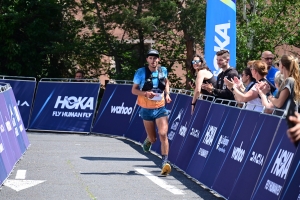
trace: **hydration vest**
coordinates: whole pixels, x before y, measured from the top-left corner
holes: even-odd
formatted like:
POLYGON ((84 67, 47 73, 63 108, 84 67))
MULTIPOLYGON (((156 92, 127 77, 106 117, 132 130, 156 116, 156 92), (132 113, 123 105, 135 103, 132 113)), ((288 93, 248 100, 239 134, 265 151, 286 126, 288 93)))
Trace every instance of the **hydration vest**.
POLYGON ((153 78, 152 73, 148 67, 148 65, 146 65, 145 68, 145 82, 143 86, 142 91, 148 91, 153 89, 153 84, 152 79, 154 78, 158 78, 158 88, 162 91, 166 90, 165 89, 165 81, 166 79, 163 74, 161 67, 158 67, 158 77, 154 77, 153 78))

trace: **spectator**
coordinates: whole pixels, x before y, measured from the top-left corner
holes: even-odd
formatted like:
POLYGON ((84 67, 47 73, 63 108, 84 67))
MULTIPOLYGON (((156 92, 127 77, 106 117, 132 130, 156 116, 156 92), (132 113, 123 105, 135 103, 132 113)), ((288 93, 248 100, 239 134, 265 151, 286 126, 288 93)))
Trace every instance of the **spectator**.
POLYGON ((201 89, 201 87, 203 83, 208 84, 212 84, 215 88, 216 84, 216 80, 213 74, 209 69, 206 64, 205 60, 200 56, 199 55, 195 55, 192 62, 191 63, 192 65, 191 70, 192 74, 196 74, 195 88, 193 97, 191 105, 192 107, 192 114, 194 111, 195 105, 197 101, 197 100, 201 93, 206 95, 210 95, 210 93, 205 90, 201 89))
POLYGON ((84 72, 82 70, 78 70, 77 72, 76 70, 75 77, 76 81, 84 81, 80 79, 84 79, 84 72))
MULTIPOLYGON (((262 104, 265 108, 265 113, 267 113, 271 114, 273 112, 274 104, 273 106, 272 102, 268 101, 267 97, 259 87, 259 85, 256 85, 256 88, 259 93, 260 96, 262 101, 262 104)), ((278 91, 279 88, 282 84, 284 80, 284 76, 280 73, 276 73, 275 80, 275 86, 278 91)))
POLYGON ((277 70, 274 66, 272 66, 273 64, 274 56, 272 52, 270 51, 264 51, 261 56, 261 60, 267 64, 268 68, 268 73, 266 77, 267 80, 272 84, 273 84, 273 87, 275 87, 274 85, 274 81, 276 72, 278 72, 278 68, 277 70))
POLYGON ((218 74, 216 87, 212 84, 210 83, 202 84, 202 89, 206 90, 207 91, 211 94, 218 98, 226 99, 230 100, 234 100, 234 97, 230 90, 227 88, 225 83, 224 82, 224 78, 228 78, 230 80, 234 78, 234 77, 238 77, 238 72, 233 68, 229 66, 230 54, 228 50, 221 50, 216 53, 217 57, 217 62, 218 66, 222 69, 222 71, 219 75, 218 74))
MULTIPOLYGON (((284 80, 283 84, 281 84, 278 90, 276 97, 275 97, 271 95, 267 98, 276 108, 281 109, 286 109, 287 104, 289 97, 291 98, 295 101, 297 105, 299 105, 300 99, 300 78, 298 60, 292 56, 283 55, 280 60, 279 65, 279 69, 281 74, 283 74, 285 80, 284 80)), ((269 90, 267 85, 259 88, 264 88, 263 91, 265 93, 269 90)), ((296 106, 295 111, 299 110, 296 106)))
POLYGON ((247 68, 250 68, 256 60, 251 60, 247 62, 247 68))
MULTIPOLYGON (((262 103, 259 95, 257 90, 255 86, 252 87, 248 92, 244 93, 243 93, 237 89, 237 84, 232 82, 227 79, 224 80, 228 82, 227 87, 233 94, 235 98, 238 102, 247 102, 247 104, 246 109, 258 111, 262 111, 263 109, 262 103)), ((255 78, 257 82, 265 82, 266 80, 266 76, 268 72, 266 63, 263 62, 258 60, 259 61, 255 61, 250 69, 252 74, 253 78, 255 78)))
MULTIPOLYGON (((235 77, 234 78, 234 82, 237 86, 237 90, 238 88, 242 93, 246 93, 247 92, 253 87, 256 82, 256 81, 252 76, 252 74, 250 68, 247 67, 242 71, 241 80, 235 77)), ((231 84, 231 82, 227 82, 226 84, 231 84)), ((251 65, 252 67, 252 64, 251 65)))

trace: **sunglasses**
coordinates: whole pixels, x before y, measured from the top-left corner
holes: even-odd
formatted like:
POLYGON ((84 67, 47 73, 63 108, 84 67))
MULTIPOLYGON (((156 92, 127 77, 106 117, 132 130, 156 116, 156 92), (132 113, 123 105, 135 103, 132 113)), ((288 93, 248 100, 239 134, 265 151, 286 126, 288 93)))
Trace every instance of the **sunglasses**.
POLYGON ((196 64, 197 62, 197 64, 201 62, 201 60, 194 60, 193 59, 192 64, 196 64))

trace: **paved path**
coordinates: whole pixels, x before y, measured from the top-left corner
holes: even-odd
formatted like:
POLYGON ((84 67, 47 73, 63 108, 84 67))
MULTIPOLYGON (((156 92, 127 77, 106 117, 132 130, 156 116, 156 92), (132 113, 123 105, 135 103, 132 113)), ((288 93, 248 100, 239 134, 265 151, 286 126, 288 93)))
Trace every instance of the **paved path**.
POLYGON ((129 200, 152 199, 157 200, 172 199, 201 199, 210 200, 221 199, 199 185, 180 172, 174 169, 168 177, 159 177, 161 160, 155 155, 150 153, 144 154, 140 145, 128 140, 97 135, 65 134, 28 132, 28 135, 31 145, 18 163, 0 191, 0 199, 19 200, 69 200, 100 199, 129 200))

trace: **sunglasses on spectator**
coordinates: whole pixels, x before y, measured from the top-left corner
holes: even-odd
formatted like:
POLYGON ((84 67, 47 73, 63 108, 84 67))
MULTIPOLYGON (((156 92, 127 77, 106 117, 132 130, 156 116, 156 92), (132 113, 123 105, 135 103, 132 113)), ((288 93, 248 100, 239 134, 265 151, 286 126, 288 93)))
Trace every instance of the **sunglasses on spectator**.
POLYGON ((197 64, 201 62, 201 60, 194 60, 193 59, 192 64, 196 64, 197 62, 197 64))
POLYGON ((275 58, 267 57, 268 58, 263 57, 265 60, 273 60, 275 58))

